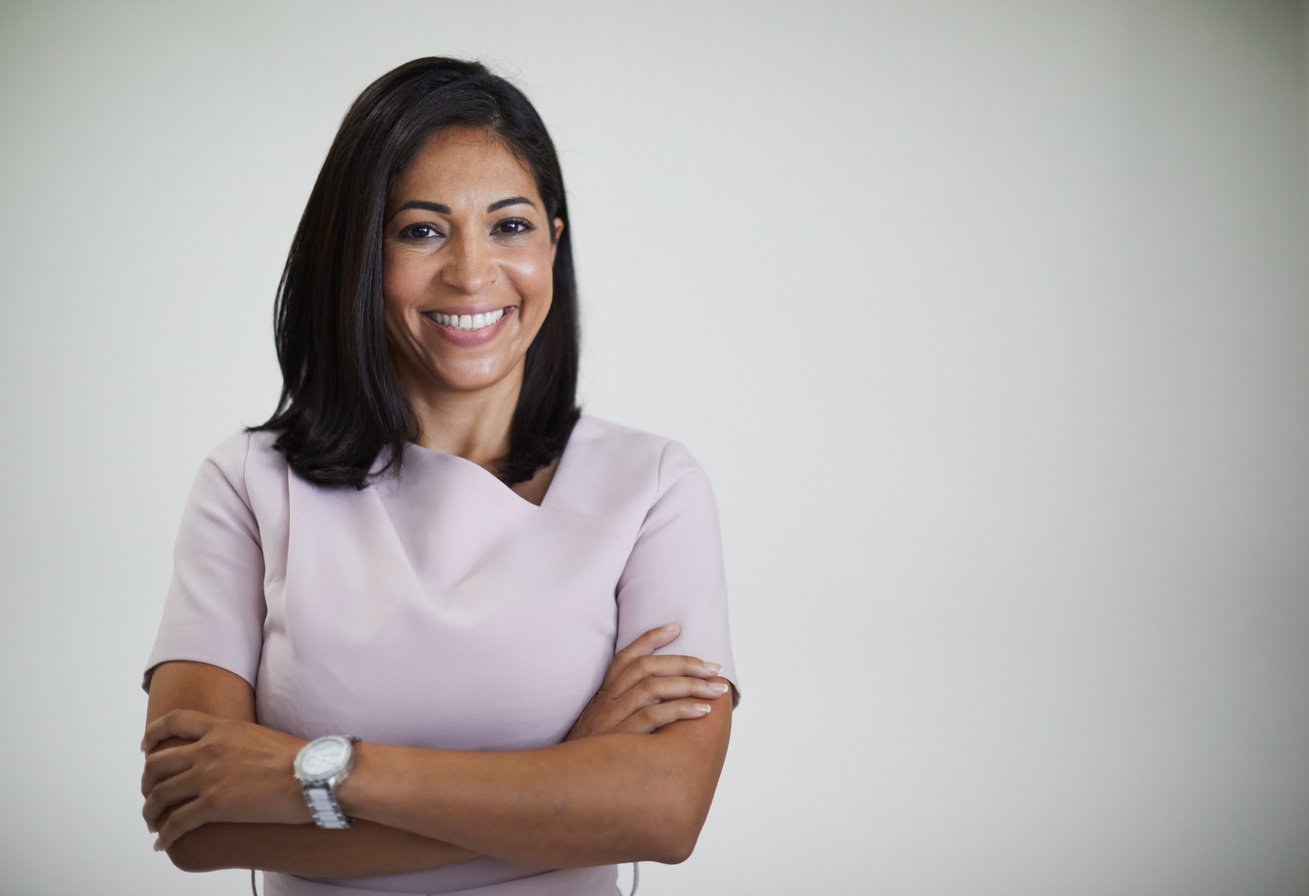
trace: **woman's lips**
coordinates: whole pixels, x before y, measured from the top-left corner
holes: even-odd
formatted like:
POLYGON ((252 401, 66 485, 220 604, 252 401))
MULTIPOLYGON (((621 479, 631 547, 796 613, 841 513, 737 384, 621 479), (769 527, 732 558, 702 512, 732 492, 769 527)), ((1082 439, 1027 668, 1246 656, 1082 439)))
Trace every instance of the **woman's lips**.
POLYGON ((423 312, 421 316, 430 325, 446 340, 461 347, 468 347, 481 345, 493 339, 503 328, 506 322, 517 310, 514 306, 479 311, 471 308, 453 308, 439 312, 423 312), (497 315, 501 315, 493 323, 485 324, 485 318, 497 315), (482 326, 477 326, 478 318, 482 318, 482 326))

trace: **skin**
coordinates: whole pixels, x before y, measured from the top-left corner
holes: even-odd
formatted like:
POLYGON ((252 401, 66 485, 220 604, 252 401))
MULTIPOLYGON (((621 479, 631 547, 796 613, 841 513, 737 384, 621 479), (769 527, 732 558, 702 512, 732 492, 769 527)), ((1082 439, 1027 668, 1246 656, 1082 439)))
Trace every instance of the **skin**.
MULTIPOLYGON (((320 876, 356 876, 435 868, 484 854, 548 869, 640 860, 679 862, 689 856, 707 814, 725 756, 732 721, 730 685, 699 658, 651 654, 677 637, 676 624, 647 632, 615 656, 602 685, 562 744, 534 750, 485 752, 430 750, 365 743, 356 746, 356 769, 337 791, 344 811, 361 821, 345 832, 315 828, 290 769, 305 740, 257 724, 250 684, 225 670, 199 663, 171 662, 156 668, 151 684, 142 775, 143 815, 160 848, 186 871, 238 867, 320 876)), ((460 127, 435 134, 393 186, 384 227, 383 284, 385 321, 396 369, 420 421, 424 447, 465 457, 491 470, 506 450, 526 352, 550 309, 551 269, 563 221, 548 220, 531 172, 501 142, 481 130, 460 127), (424 313, 462 306, 506 308, 506 320, 493 340, 478 346, 460 346, 442 337, 424 313)), ((513 488, 526 499, 539 504, 553 475, 553 466, 513 488)))
MULTIPOLYGON (((295 755, 306 741, 254 723, 254 692, 247 682, 226 670, 200 663, 170 662, 156 668, 151 684, 148 723, 142 749, 148 753, 142 778, 143 814, 150 830, 159 834, 155 848, 166 850, 175 865, 188 872, 244 867, 314 876, 361 876, 437 868, 483 854, 510 856, 501 850, 498 831, 490 848, 474 849, 434 835, 428 836, 403 826, 363 820, 344 832, 315 828, 289 772, 295 755)), ((665 752, 693 760, 692 766, 717 776, 723 757, 714 752, 719 741, 724 752, 732 700, 719 694, 724 680, 715 678, 717 667, 692 657, 651 654, 677 637, 676 625, 648 631, 615 656, 602 685, 575 724, 565 742, 650 734, 714 716, 706 707, 719 711, 712 724, 700 731, 683 728, 682 736, 696 735, 693 750, 680 744, 665 752)), ((542 867, 565 867, 578 845, 564 843, 534 854, 542 867)), ((413 774, 391 768, 381 778, 404 782, 403 791, 410 800, 423 794, 413 774)), ((661 844, 650 835, 657 820, 638 811, 643 825, 637 846, 644 851, 661 844)), ((539 850, 538 831, 522 816, 518 836, 539 850)), ((513 756, 518 769, 538 774, 528 750, 513 756)), ((340 791, 360 778, 364 750, 376 745, 359 745, 359 765, 340 791)), ((604 778, 587 781, 581 793, 595 798, 604 778)), ((456 759, 479 756, 438 751, 415 751, 456 759)), ((557 778, 555 801, 570 783, 557 778)), ((493 787, 503 793, 508 780, 493 787)))
POLYGON ((552 268, 563 221, 548 219, 532 173, 503 143, 480 129, 461 127, 444 130, 432 138, 394 185, 384 226, 383 285, 385 322, 396 370, 422 426, 421 445, 461 456, 488 467, 507 452, 509 427, 520 389, 526 353, 551 308, 552 268), (512 309, 495 340, 478 347, 457 346, 446 340, 422 313, 469 305, 512 309), (414 206, 419 202, 446 208, 446 212, 414 206))

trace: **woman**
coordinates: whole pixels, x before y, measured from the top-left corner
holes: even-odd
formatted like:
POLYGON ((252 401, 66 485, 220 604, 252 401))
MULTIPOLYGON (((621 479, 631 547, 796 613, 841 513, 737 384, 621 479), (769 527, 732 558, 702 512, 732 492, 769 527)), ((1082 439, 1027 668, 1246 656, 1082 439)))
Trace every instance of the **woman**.
POLYGON ((264 868, 268 894, 429 893, 614 893, 617 861, 685 859, 699 836, 726 752, 735 688, 715 508, 704 473, 679 444, 580 415, 575 405, 577 350, 576 302, 565 195, 554 145, 524 95, 476 63, 418 59, 380 78, 352 105, 330 150, 294 240, 279 292, 276 339, 285 382, 277 414, 223 442, 201 466, 180 528, 173 583, 145 680, 150 696, 142 786, 147 824, 179 868, 264 868))

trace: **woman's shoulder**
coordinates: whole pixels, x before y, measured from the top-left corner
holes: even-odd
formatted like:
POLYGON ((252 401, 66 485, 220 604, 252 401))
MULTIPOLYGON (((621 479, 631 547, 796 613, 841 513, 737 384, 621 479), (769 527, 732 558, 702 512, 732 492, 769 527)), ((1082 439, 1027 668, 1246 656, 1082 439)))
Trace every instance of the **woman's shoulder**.
POLYGON ((628 455, 636 455, 647 461, 653 460, 657 462, 667 455, 690 454, 680 441, 669 437, 649 432, 599 417, 583 414, 579 420, 569 444, 575 439, 581 439, 591 450, 628 455))
POLYGON ((581 414, 570 441, 579 438, 602 447, 653 450, 670 440, 662 436, 588 414, 581 414))
POLYGON ((275 481, 286 477, 287 467, 285 456, 274 448, 278 433, 268 431, 250 431, 242 427, 222 438, 206 455, 201 464, 201 475, 205 476, 205 471, 216 472, 237 491, 247 497, 251 483, 257 483, 270 479, 275 481))
POLYGON ((596 481, 637 485, 654 493, 664 490, 675 480, 689 473, 704 474, 700 464, 681 441, 589 415, 583 415, 574 429, 564 456, 587 470, 588 476, 596 481))
POLYGON ((205 460, 216 465, 226 471, 242 468, 252 461, 265 463, 284 456, 273 447, 279 434, 271 431, 250 431, 243 427, 223 437, 207 454, 205 460))

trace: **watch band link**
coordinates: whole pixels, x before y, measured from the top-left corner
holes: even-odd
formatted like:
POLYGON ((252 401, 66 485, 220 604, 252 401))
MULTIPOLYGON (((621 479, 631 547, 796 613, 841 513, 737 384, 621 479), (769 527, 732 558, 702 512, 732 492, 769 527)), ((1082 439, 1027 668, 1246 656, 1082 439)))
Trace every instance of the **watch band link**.
POLYGON ((306 803, 316 825, 322 828, 333 829, 345 829, 351 827, 351 819, 343 813, 330 787, 325 784, 307 785, 302 788, 306 803))

